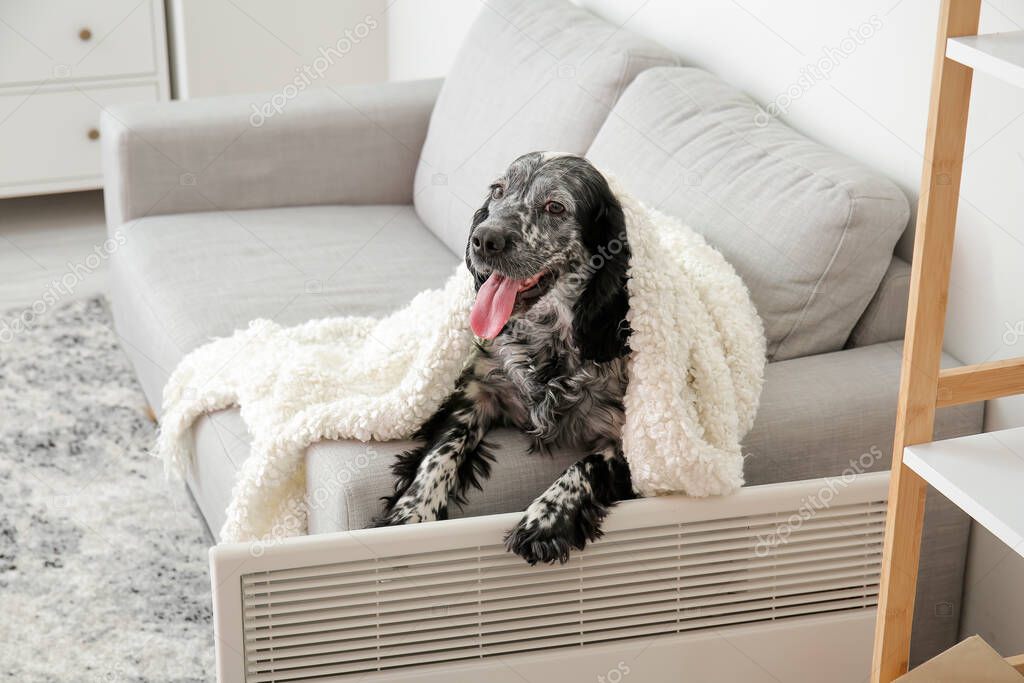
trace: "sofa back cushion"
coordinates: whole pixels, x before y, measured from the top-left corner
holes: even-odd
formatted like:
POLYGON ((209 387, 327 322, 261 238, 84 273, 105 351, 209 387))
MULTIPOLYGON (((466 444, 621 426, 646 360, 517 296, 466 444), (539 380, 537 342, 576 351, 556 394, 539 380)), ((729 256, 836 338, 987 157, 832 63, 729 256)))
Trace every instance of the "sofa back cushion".
POLYGON ((744 94, 705 71, 687 68, 656 68, 639 75, 622 96, 586 154, 594 164, 615 176, 646 204, 683 219, 723 253, 746 282, 765 325, 770 360, 780 360, 841 349, 878 287, 910 215, 906 197, 891 181, 808 139, 768 115, 744 94))
POLYGON ((608 23, 567 2, 547 0, 494 0, 484 3, 445 80, 433 112, 416 175, 414 205, 423 222, 456 253, 463 254, 473 212, 483 203, 490 182, 520 155, 539 149, 584 154, 619 95, 638 73, 649 67, 677 63, 673 55, 659 46, 608 23))

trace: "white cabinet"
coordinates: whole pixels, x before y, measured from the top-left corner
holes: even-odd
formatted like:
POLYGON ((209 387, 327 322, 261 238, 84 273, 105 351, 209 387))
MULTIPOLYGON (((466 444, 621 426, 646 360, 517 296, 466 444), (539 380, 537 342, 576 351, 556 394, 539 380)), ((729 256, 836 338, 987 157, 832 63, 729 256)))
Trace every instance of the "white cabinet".
POLYGON ((100 188, 102 184, 100 163, 99 116, 111 104, 167 99, 169 94, 163 0, 0 0, 0 197, 100 188))

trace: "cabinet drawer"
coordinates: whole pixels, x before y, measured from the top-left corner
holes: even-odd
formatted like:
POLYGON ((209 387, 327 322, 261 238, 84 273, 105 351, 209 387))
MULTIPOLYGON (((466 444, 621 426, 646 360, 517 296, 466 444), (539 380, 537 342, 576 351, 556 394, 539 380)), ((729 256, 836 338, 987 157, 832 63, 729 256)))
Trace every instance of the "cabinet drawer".
POLYGON ((102 108, 119 103, 158 100, 158 87, 155 83, 135 86, 43 91, 13 95, 0 95, 0 195, 19 193, 17 188, 49 182, 65 182, 98 180, 101 172, 100 161, 99 119, 102 108))
POLYGON ((100 2, 82 2, 78 0, 0 0, 0 85, 13 85, 46 81, 50 79, 89 79, 126 76, 150 75, 156 73, 155 40, 164 40, 154 36, 154 0, 104 0, 100 2))

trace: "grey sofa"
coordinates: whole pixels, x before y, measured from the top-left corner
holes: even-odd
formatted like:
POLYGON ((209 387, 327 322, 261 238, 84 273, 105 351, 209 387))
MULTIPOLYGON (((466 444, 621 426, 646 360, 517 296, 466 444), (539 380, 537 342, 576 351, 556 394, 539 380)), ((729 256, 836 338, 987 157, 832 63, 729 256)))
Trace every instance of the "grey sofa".
MULTIPOLYGON (((151 405, 159 412, 162 387, 179 358, 211 337, 226 335, 258 316, 292 324, 323 316, 384 313, 408 301, 416 291, 442 283, 461 257, 470 219, 492 177, 521 153, 543 148, 585 154, 651 205, 684 218, 724 253, 744 277, 765 322, 771 361, 758 420, 745 442, 748 485, 888 468, 910 267, 892 253, 908 219, 907 199, 890 182, 762 115, 749 99, 708 73, 681 67, 665 49, 611 26, 569 4, 499 0, 482 11, 446 80, 313 90, 298 94, 271 116, 253 116, 271 96, 235 97, 118 108, 106 113, 102 126, 109 230, 125 232, 126 242, 112 257, 111 298, 116 327, 151 405)), ((389 486, 388 464, 405 445, 330 441, 311 446, 306 458, 311 533, 367 526, 389 486)), ((956 638, 968 522, 949 502, 934 494, 929 499, 914 644, 915 662, 945 648, 956 638)), ((195 427, 196 468, 188 484, 213 534, 221 525, 235 475, 248 453, 248 438, 237 409, 203 417, 195 427)), ((507 430, 496 435, 500 455, 489 485, 454 516, 519 510, 576 456, 559 452, 549 459, 526 455, 524 437, 507 430)), ((940 410, 936 432, 946 438, 981 431, 981 406, 940 410)))

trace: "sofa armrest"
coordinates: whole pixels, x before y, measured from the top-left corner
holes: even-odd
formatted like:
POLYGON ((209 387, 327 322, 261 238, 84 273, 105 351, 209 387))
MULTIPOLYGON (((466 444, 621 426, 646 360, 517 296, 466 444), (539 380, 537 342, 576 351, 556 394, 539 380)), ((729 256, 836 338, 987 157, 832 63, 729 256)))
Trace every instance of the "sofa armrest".
POLYGON ((908 308, 911 268, 910 264, 898 257, 894 256, 874 296, 853 330, 847 343, 847 347, 858 347, 902 339, 904 335, 908 308))
POLYGON ((412 200, 414 174, 441 80, 429 80, 304 90, 288 100, 284 93, 206 98, 184 101, 117 106, 105 111, 101 120, 107 221, 112 228, 144 215, 326 203, 373 204, 409 204, 412 200))

